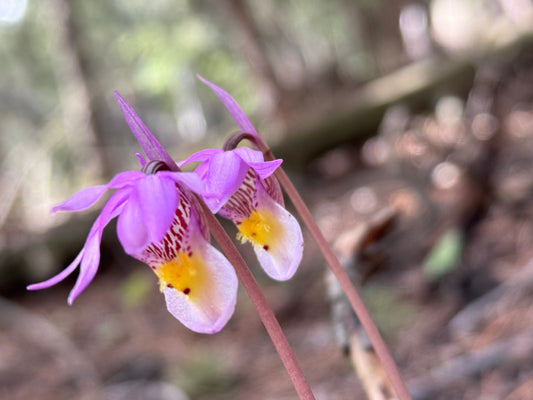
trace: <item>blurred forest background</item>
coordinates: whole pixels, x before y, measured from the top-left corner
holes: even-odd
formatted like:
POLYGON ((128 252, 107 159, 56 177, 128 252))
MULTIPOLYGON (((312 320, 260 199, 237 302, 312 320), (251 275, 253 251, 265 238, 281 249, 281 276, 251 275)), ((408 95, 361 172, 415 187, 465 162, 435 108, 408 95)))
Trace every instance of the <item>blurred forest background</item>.
MULTIPOLYGON (((199 74, 227 90, 237 100, 284 163, 328 239, 351 274, 391 348, 414 399, 532 399, 533 387, 533 200, 533 0, 267 0, 92 0, 0 0, 0 397, 8 399, 254 399, 293 399, 296 394, 244 292, 229 326, 213 337, 190 333, 167 313, 152 272, 122 254, 111 226, 103 239, 101 272, 72 308, 65 305, 72 278, 47 291, 25 293, 25 285, 48 278, 66 266, 80 249, 96 213, 50 215, 50 208, 85 186, 103 183, 122 170, 137 169, 137 144, 127 128, 112 93, 116 89, 131 104, 176 160, 206 146, 219 146, 236 127, 217 97, 195 77, 199 74)), ((311 238, 307 238, 304 260, 293 281, 281 284, 269 281, 257 270, 257 277, 288 336, 317 399, 393 399, 365 336, 338 296, 311 238)))

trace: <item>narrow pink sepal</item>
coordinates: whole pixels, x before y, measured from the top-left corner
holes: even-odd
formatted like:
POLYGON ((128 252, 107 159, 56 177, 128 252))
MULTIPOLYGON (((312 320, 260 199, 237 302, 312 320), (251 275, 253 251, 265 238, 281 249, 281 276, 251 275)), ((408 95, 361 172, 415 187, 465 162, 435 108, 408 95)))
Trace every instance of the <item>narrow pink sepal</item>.
POLYGON ((278 159, 270 161, 264 161, 264 157, 262 152, 258 151, 245 147, 233 149, 231 152, 238 156, 241 160, 256 171, 259 175, 262 180, 273 174, 282 162, 282 160, 278 159))
POLYGON ((108 185, 95 185, 80 190, 73 195, 62 203, 57 205, 52 208, 52 212, 63 211, 81 211, 87 209, 99 200, 108 189, 108 185))
POLYGON ((108 189, 119 189, 133 184, 137 180, 146 175, 139 171, 127 171, 118 174, 110 180, 109 184, 92 186, 85 188, 77 192, 64 202, 52 208, 52 212, 63 211, 81 211, 90 207, 99 200, 108 189))
POLYGON ((172 170, 176 170, 176 165, 170 156, 142 121, 133 108, 115 91, 114 94, 120 106, 126 121, 132 132, 138 141, 140 145, 150 160, 159 160, 165 162, 172 170))
POLYGON ((210 87, 220 99, 223 103, 235 121, 240 130, 245 133, 249 133, 254 135, 258 135, 257 131, 241 109, 236 101, 225 91, 211 82, 205 79, 199 75, 196 75, 199 79, 210 87))
POLYGON ((77 281, 68 298, 68 303, 71 304, 74 300, 85 288, 92 280, 98 268, 100 257, 100 251, 99 247, 103 230, 108 223, 121 212, 124 202, 128 195, 128 189, 124 189, 114 194, 106 204, 92 226, 83 248, 72 263, 57 275, 45 281, 27 286, 27 290, 38 290, 50 287, 60 282, 69 276, 81 263, 80 272, 77 281))
POLYGON ((185 165, 192 162, 202 162, 208 160, 217 154, 223 153, 223 149, 212 148, 208 148, 197 152, 193 154, 186 159, 177 163, 178 167, 180 167, 180 168, 185 165))
POLYGON ((95 221, 92 227, 82 251, 84 252, 83 256, 81 260, 80 271, 78 278, 68 297, 68 304, 72 305, 74 301, 92 281, 98 269, 100 260, 100 247, 103 231, 110 221, 122 212, 123 207, 128 197, 129 189, 124 189, 116 192, 103 207, 102 211, 95 221))
POLYGON ((84 253, 84 249, 83 248, 71 264, 58 274, 51 278, 45 281, 39 283, 33 284, 27 286, 27 290, 39 290, 48 288, 57 284, 62 281, 70 275, 79 265, 84 253))

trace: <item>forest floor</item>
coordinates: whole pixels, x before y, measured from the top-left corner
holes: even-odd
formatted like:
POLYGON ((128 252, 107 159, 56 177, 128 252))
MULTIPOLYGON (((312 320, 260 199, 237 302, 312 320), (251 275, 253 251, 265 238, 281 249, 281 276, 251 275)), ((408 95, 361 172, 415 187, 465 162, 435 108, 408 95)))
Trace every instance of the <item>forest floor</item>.
MULTIPOLYGON (((305 174, 293 175, 327 239, 336 244, 357 267, 356 278, 371 314, 380 328, 415 399, 503 399, 508 400, 531 399, 533 387, 533 226, 533 61, 526 56, 513 64, 481 66, 468 99, 442 97, 431 112, 413 115, 399 105, 388 112, 377 136, 360 148, 348 145, 332 150, 316 161, 305 174), (339 238, 362 227, 386 209, 395 219, 374 242, 357 251, 343 249, 339 238)), ((240 292, 235 314, 224 330, 213 336, 190 333, 167 313, 152 272, 133 263, 107 266, 71 308, 65 303, 71 280, 49 290, 20 295, 0 302, 0 397, 7 399, 181 399, 180 388, 192 399, 234 400, 255 399, 293 399, 297 397, 270 341, 244 292, 240 292)), ((293 280, 283 283, 269 281, 250 256, 252 269, 282 325, 317 399, 334 400, 365 398, 364 391, 334 332, 325 276, 326 267, 311 238, 306 234, 305 258, 293 280)))

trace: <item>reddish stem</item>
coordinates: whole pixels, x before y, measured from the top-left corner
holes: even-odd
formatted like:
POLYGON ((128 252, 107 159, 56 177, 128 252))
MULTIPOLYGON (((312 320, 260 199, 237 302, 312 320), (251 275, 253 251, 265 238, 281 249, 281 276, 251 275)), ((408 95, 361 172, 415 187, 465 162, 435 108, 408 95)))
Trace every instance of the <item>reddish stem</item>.
POLYGON ((273 312, 244 260, 232 241, 216 218, 207 207, 203 201, 200 201, 208 221, 210 230, 216 240, 223 250, 227 258, 234 267, 238 277, 243 285, 258 313, 260 318, 268 333, 272 341, 300 399, 305 400, 316 400, 298 364, 294 354, 273 312))
MULTIPOLYGON (((375 324, 369 314, 364 304, 338 260, 313 218, 308 208, 291 181, 281 167, 276 170, 276 176, 288 195, 296 209, 318 245, 325 259, 338 281, 365 330, 377 354, 381 361, 399 400, 411 400, 411 397, 403 381, 395 363, 375 324)), ((266 160, 274 160, 275 158, 268 146, 264 143, 262 139, 254 135, 252 142, 256 145, 259 150, 263 152, 266 160)))

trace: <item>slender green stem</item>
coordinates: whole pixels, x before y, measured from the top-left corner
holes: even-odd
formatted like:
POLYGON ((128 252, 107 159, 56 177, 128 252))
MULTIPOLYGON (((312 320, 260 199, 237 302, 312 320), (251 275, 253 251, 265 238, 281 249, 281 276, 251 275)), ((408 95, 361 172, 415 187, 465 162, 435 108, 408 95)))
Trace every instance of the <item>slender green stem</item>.
POLYGON ((260 318, 268 333, 272 341, 300 399, 303 400, 315 400, 314 396, 298 364, 294 354, 273 312, 244 260, 232 241, 216 218, 210 211, 203 201, 199 200, 204 210, 208 220, 210 230, 216 240, 221 247, 224 253, 235 269, 236 273, 249 296, 258 313, 260 318))
MULTIPOLYGON (((288 195, 296 209, 318 245, 325 259, 338 281, 365 330, 377 354, 380 359, 399 400, 411 400, 411 397, 403 381, 396 365, 388 349, 377 328, 369 314, 362 300, 355 289, 346 273, 314 220, 311 213, 291 181, 281 167, 276 170, 276 176, 288 195)), ((274 160, 275 158, 267 145, 263 142, 261 138, 254 137, 253 142, 264 155, 266 160, 274 160)))

